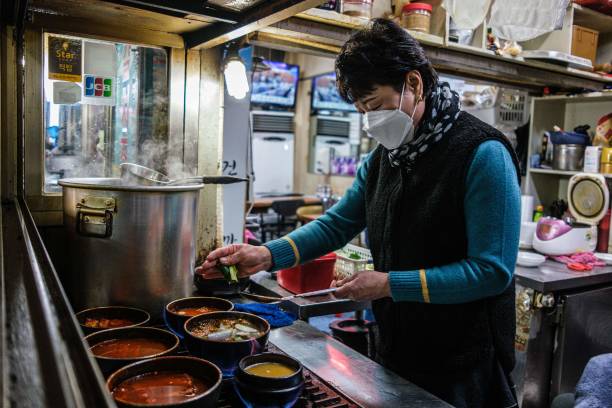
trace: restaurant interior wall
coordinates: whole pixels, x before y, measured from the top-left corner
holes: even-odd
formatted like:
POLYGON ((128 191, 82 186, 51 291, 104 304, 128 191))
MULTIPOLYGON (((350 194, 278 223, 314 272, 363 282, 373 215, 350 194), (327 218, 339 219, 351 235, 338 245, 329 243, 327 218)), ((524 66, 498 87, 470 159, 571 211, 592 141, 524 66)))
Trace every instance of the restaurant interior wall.
POLYGON ((311 77, 321 74, 334 71, 334 59, 310 55, 302 53, 286 53, 286 62, 300 66, 301 78, 298 89, 295 113, 295 121, 296 125, 295 134, 296 143, 295 147, 294 190, 306 194, 315 194, 318 185, 329 184, 335 194, 343 195, 346 189, 351 186, 354 178, 343 176, 318 175, 308 171, 310 144, 309 126, 310 122, 311 106, 311 77))

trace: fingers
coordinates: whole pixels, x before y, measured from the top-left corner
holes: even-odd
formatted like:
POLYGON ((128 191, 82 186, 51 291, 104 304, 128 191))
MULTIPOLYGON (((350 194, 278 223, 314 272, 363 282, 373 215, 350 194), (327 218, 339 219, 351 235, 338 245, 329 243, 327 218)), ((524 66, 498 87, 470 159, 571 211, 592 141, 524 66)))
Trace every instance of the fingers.
POLYGON ((334 296, 338 298, 345 299, 353 299, 353 283, 349 283, 344 285, 340 286, 338 290, 334 292, 334 296))
POLYGON ((240 263, 243 259, 244 258, 242 250, 237 252, 220 258, 219 257, 219 262, 224 265, 236 265, 240 263))
POLYGON ((240 244, 234 244, 227 246, 214 250, 208 254, 206 260, 212 261, 223 257, 226 257, 240 250, 240 249, 242 245, 240 244))
POLYGON ((213 266, 205 268, 203 264, 202 266, 195 268, 194 272, 201 275, 204 279, 215 279, 224 278, 223 274, 215 267, 213 266))

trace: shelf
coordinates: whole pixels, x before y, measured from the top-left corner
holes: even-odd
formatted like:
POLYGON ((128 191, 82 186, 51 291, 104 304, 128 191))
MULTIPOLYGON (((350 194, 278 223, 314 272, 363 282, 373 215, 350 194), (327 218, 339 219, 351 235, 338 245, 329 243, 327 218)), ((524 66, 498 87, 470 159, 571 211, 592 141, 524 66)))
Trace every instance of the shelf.
MULTIPOLYGON (((606 83, 612 83, 612 78, 608 78, 589 72, 570 69, 565 67, 539 61, 525 61, 520 58, 514 58, 499 56, 485 49, 472 45, 462 45, 454 43, 445 44, 443 36, 419 33, 408 31, 421 43, 434 67, 441 72, 491 80, 515 86, 538 88, 546 86, 554 86, 567 89, 602 89, 606 83)), ((306 53, 335 57, 339 48, 347 40, 354 31, 368 24, 367 20, 348 16, 332 11, 317 9, 310 9, 288 19, 265 28, 258 31, 268 34, 260 37, 255 36, 258 45, 306 53)))
POLYGON ((368 20, 360 18, 348 16, 344 14, 335 11, 313 8, 298 14, 297 17, 307 20, 338 26, 354 29, 358 29, 364 26, 368 23, 368 20))
MULTIPOLYGON (((585 173, 582 171, 566 171, 550 169, 536 168, 530 168, 529 171, 534 174, 538 174, 553 175, 563 177, 570 177, 575 175, 579 173, 585 173)), ((604 177, 612 179, 612 174, 602 174, 604 177)))
POLYGON ((454 42, 448 42, 447 47, 451 49, 456 49, 468 53, 480 55, 495 57, 496 55, 494 52, 483 48, 470 45, 456 43, 454 42))
POLYGON ((575 3, 572 3, 575 10, 574 23, 577 25, 589 28, 596 30, 600 33, 612 33, 612 17, 575 3))

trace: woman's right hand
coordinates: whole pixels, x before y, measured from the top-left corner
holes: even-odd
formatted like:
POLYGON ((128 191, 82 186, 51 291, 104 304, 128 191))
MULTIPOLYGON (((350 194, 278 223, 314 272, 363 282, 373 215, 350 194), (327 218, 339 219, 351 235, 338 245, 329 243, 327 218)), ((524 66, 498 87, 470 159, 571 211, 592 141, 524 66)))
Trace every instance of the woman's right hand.
POLYGON ((272 255, 268 248, 264 246, 255 246, 247 244, 232 244, 212 251, 207 257, 203 264, 195 269, 195 273, 201 274, 206 279, 216 279, 223 278, 223 274, 217 269, 218 264, 228 266, 235 265, 238 269, 240 277, 248 276, 261 271, 269 270, 272 266, 272 255))

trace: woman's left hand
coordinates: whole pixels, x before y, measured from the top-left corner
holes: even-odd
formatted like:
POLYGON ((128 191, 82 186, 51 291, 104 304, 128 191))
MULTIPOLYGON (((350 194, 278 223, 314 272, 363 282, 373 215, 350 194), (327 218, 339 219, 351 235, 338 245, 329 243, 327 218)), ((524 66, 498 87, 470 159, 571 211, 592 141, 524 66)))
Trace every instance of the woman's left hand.
POLYGON ((338 298, 345 298, 358 301, 369 301, 391 296, 390 287, 387 273, 372 271, 362 271, 342 280, 332 282, 331 287, 336 287, 340 288, 333 294, 338 298))

